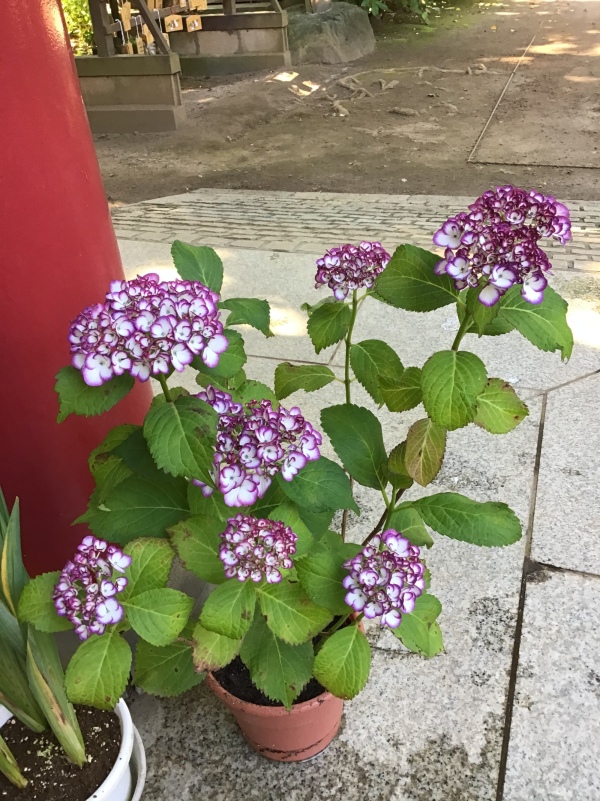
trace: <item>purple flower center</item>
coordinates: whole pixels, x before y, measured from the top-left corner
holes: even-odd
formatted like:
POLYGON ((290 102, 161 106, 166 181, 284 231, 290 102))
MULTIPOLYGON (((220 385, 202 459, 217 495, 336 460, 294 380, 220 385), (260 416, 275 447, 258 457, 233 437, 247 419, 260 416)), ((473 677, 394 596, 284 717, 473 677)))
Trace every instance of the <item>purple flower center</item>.
POLYGON ((345 602, 357 612, 362 612, 367 619, 381 617, 381 624, 393 628, 400 626, 403 614, 411 613, 414 609, 416 600, 422 593, 425 587, 424 573, 425 565, 420 559, 420 549, 412 544, 398 532, 388 528, 381 536, 374 537, 357 556, 345 562, 343 566, 349 570, 349 575, 344 578, 343 585, 347 592, 345 602))
POLYGON ((486 192, 471 205, 468 212, 462 212, 447 220, 435 234, 433 240, 435 244, 445 248, 444 258, 435 267, 436 275, 448 274, 453 280, 456 288, 461 290, 467 287, 482 287, 478 301, 487 306, 493 306, 509 288, 517 284, 522 286, 521 293, 525 300, 535 305, 542 302, 551 265, 547 255, 537 244, 540 238, 552 238, 564 244, 571 239, 571 225, 568 208, 551 197, 510 186, 504 186, 486 192))
POLYGON ((364 241, 357 246, 347 244, 327 251, 323 257, 317 260, 317 272, 315 278, 317 290, 324 284, 333 290, 334 295, 337 300, 344 300, 350 291, 363 287, 370 289, 391 258, 379 242, 368 242, 364 241))
MULTIPOLYGON (((270 400, 251 401, 243 405, 234 403, 229 393, 210 386, 196 396, 212 406, 219 415, 213 473, 215 484, 223 495, 226 505, 233 507, 250 506, 263 496, 271 483, 273 476, 280 472, 286 481, 291 481, 308 462, 320 458, 321 435, 302 416, 298 406, 288 410, 280 406, 275 410, 270 400)), ((204 495, 209 497, 214 490, 195 478, 194 483, 201 487, 204 495)))
POLYGON ((281 522, 268 519, 259 519, 239 513, 233 518, 229 518, 226 530, 220 535, 222 542, 219 549, 219 556, 225 567, 225 575, 229 578, 237 578, 241 581, 245 581, 249 578, 254 582, 259 582, 265 579, 269 583, 279 583, 282 578, 281 570, 293 568, 293 562, 291 558, 296 552, 297 535, 287 526, 281 522))
POLYGON ((219 295, 198 282, 180 280, 160 282, 158 275, 150 273, 130 281, 112 281, 104 303, 88 307, 71 324, 69 335, 73 365, 81 371, 85 382, 91 386, 99 386, 113 378, 127 372, 143 382, 152 376, 169 374, 173 368, 180 372, 198 355, 208 367, 216 367, 220 356, 228 347, 217 307, 219 295))
POLYGON ((107 625, 115 624, 121 621, 124 615, 124 609, 118 602, 115 596, 124 590, 129 580, 123 576, 115 577, 115 573, 123 573, 131 564, 131 557, 127 555, 117 546, 91 536, 86 536, 78 548, 72 561, 66 563, 52 596, 58 616, 68 617, 80 639, 85 641, 92 634, 103 634, 107 625))

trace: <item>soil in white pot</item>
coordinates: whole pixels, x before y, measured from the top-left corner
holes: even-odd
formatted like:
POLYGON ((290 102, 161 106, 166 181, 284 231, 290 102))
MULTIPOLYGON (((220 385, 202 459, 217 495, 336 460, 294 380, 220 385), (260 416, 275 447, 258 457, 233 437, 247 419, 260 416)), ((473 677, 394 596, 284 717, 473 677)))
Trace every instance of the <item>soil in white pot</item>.
POLYGON ((2 734, 29 783, 25 789, 19 791, 0 773, 0 801, 86 801, 104 781, 112 769, 117 759, 121 743, 121 728, 117 714, 86 707, 75 707, 85 743, 88 763, 80 769, 68 760, 52 732, 48 730, 39 734, 32 732, 21 723, 13 718, 2 727, 2 734))

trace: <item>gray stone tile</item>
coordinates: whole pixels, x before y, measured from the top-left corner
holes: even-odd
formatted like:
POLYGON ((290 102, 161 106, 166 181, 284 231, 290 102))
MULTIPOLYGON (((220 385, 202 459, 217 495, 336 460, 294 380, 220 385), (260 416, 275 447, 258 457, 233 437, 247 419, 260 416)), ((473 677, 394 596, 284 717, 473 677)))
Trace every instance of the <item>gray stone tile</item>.
POLYGON ((535 583, 528 583, 517 683, 507 767, 504 801, 594 801, 600 797, 600 775, 598 768, 600 755, 600 580, 566 573, 543 573, 535 583))
MULTIPOLYGON (((227 248, 217 248, 225 263, 224 297, 247 296, 267 298, 272 306, 274 338, 267 340, 260 333, 248 328, 244 332, 248 354, 290 360, 328 362, 334 351, 331 347, 316 355, 306 335, 306 316, 300 307, 303 302, 315 303, 324 296, 324 291, 314 289, 314 257, 309 255, 227 248)), ((569 321, 575 334, 575 346, 572 358, 565 365, 558 354, 541 352, 515 332, 501 337, 478 337, 469 335, 462 345, 484 359, 490 375, 505 378, 518 388, 547 389, 600 369, 600 275, 560 272, 553 278, 553 285, 570 302, 569 321)), ((361 309, 355 331, 355 340, 384 337, 396 350, 405 364, 419 366, 436 350, 451 347, 458 325, 454 308, 449 306, 424 315, 398 310, 368 298, 361 309)), ((167 277, 174 275, 168 246, 146 242, 121 241, 121 251, 127 274, 134 275, 137 270, 157 269, 167 277)), ((341 350, 335 361, 341 365, 343 357, 341 350)))
MULTIPOLYGON (((317 356, 306 334, 306 314, 299 308, 303 302, 315 303, 325 295, 314 288, 314 256, 231 248, 216 248, 224 263, 223 297, 254 297, 268 299, 271 305, 272 328, 277 337, 268 339, 250 327, 243 327, 247 353, 255 355, 269 356, 283 360, 290 359, 325 363, 333 356, 334 348, 325 349, 317 356)), ((157 271, 165 279, 173 279, 176 275, 170 253, 170 245, 144 241, 120 240, 120 249, 126 275, 130 278, 141 272, 157 271)))
POLYGON ((541 562, 600 575, 600 504, 598 498, 598 472, 600 468, 600 421, 598 417, 598 399, 600 395, 600 374, 571 384, 549 394, 547 404, 537 497, 537 506, 533 531, 532 558, 541 562))
MULTIPOLYGON (((375 650, 371 678, 363 693, 346 705, 343 731, 324 756, 303 766, 269 764, 248 749, 230 716, 203 687, 180 699, 165 701, 141 697, 132 708, 144 738, 150 763, 146 801, 160 801, 169 795, 188 801, 200 795, 208 801, 224 801, 243 793, 246 799, 308 801, 344 797, 350 801, 447 801, 493 801, 496 793, 505 704, 523 557, 523 543, 504 549, 482 549, 434 535, 437 544, 426 556, 432 575, 432 589, 444 605, 441 621, 447 652, 429 661, 408 653, 391 634, 371 625, 367 632, 375 650)), ((452 434, 445 466, 435 483, 426 489, 411 490, 407 497, 453 489, 479 500, 493 499, 508 502, 524 522, 528 514, 541 400, 532 398, 530 416, 510 435, 498 438, 472 426, 452 434)), ((360 519, 351 514, 349 532, 353 540, 363 539, 379 517, 381 504, 378 493, 360 486, 356 491, 364 513, 360 519)), ((342 401, 335 385, 316 393, 297 392, 283 403, 299 405, 307 418, 318 424, 320 407, 342 401)), ((400 441, 419 411, 403 415, 382 414, 386 444, 390 447, 400 441)), ((251 357, 246 368, 249 377, 270 383, 277 362, 251 357)), ((354 399, 365 406, 371 403, 359 387, 354 399)), ((327 442, 324 451, 332 455, 327 442)))
MULTIPOLYGON (((519 388, 548 389, 600 369, 600 276, 593 273, 561 273, 554 276, 553 285, 569 303, 568 319, 574 333, 575 345, 572 356, 568 363, 562 363, 559 353, 545 353, 537 349, 515 331, 500 337, 478 337, 469 334, 460 346, 478 355, 486 365, 489 375, 504 378, 519 388)), ((354 340, 384 338, 398 353, 404 364, 419 366, 436 350, 450 348, 458 328, 458 324, 454 307, 450 306, 425 314, 394 309, 367 297, 357 320, 354 340)), ((335 361, 341 363, 337 356, 335 361)))

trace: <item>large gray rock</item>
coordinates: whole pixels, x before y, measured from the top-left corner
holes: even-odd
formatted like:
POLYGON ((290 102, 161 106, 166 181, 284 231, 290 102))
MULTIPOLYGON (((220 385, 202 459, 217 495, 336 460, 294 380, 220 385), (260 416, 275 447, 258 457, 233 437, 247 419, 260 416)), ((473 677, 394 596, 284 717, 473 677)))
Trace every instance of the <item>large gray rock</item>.
POLYGON ((346 2, 335 2, 329 10, 319 13, 306 13, 303 7, 295 6, 287 9, 289 17, 288 30, 289 46, 293 65, 310 63, 342 63, 355 60, 372 52, 375 48, 375 39, 366 10, 346 2))

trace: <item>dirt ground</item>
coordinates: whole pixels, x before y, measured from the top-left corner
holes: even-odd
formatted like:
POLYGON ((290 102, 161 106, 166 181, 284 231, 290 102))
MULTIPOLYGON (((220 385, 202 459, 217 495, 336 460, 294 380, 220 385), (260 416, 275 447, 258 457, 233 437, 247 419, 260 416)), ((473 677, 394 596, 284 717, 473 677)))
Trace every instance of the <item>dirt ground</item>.
POLYGON ((189 122, 177 132, 165 134, 101 135, 95 140, 108 198, 115 205, 185 192, 201 187, 376 193, 475 194, 498 182, 545 188, 561 198, 597 199, 600 155, 600 1, 511 0, 503 3, 482 3, 460 8, 447 6, 434 13, 430 26, 389 23, 377 24, 377 48, 374 54, 347 65, 313 65, 275 72, 183 82, 189 122))

